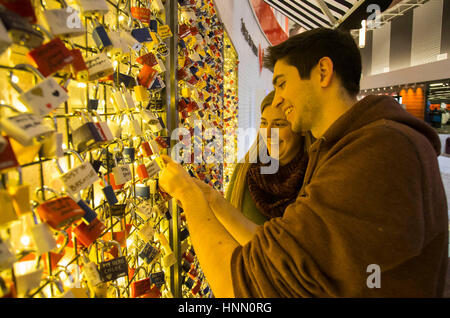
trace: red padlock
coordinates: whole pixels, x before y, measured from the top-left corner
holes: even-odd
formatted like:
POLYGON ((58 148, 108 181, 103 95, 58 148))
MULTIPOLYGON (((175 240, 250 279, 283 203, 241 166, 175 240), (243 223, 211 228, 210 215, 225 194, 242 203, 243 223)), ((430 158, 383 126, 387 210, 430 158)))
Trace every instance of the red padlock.
POLYGON ((140 147, 140 150, 143 156, 148 157, 152 156, 153 154, 153 152, 150 145, 148 141, 146 141, 142 143, 140 147))
POLYGON ((169 146, 165 139, 161 136, 159 136, 155 138, 155 140, 161 148, 169 148, 169 146))
POLYGON ((149 66, 145 64, 144 64, 142 69, 140 71, 137 76, 138 83, 143 86, 147 88, 150 88, 153 84, 155 80, 158 73, 156 70, 149 66))
POLYGON ((73 57, 73 60, 71 64, 71 70, 73 75, 76 80, 80 82, 84 82, 88 81, 89 75, 88 68, 82 55, 81 50, 77 49, 73 49, 69 51, 73 57))
POLYGON ((140 297, 151 292, 151 285, 150 278, 145 278, 145 279, 134 281, 131 284, 131 297, 134 298, 140 297))
POLYGON ((11 143, 8 136, 3 136, 6 141, 3 151, 0 152, 0 171, 12 168, 17 168, 19 165, 18 161, 14 152, 12 148, 11 143))
POLYGON ((139 7, 131 7, 131 13, 132 17, 137 19, 144 23, 149 23, 151 18, 151 10, 147 8, 139 7))
POLYGON ((44 202, 37 206, 36 210, 42 220, 49 224, 53 229, 59 230, 65 226, 70 224, 77 220, 81 219, 84 216, 85 212, 73 199, 68 196, 64 196, 62 197, 58 197, 44 202))
POLYGON ((69 65, 73 62, 74 58, 70 51, 65 45, 63 41, 59 38, 55 38, 50 41, 28 52, 26 55, 29 59, 37 68, 41 72, 44 77, 47 77, 69 65))
POLYGON ((143 65, 146 65, 152 67, 158 64, 157 60, 154 54, 150 52, 146 54, 137 58, 136 61, 137 62, 143 65))
POLYGON ((149 178, 148 172, 146 166, 145 168, 145 164, 140 164, 136 169, 136 171, 141 182, 149 178))
MULTIPOLYGON (((124 184, 119 184, 121 185, 116 184, 114 174, 112 173, 110 173, 106 175, 105 178, 108 183, 108 184, 112 186, 113 190, 119 190, 123 188, 124 186, 124 184)), ((105 187, 106 186, 103 181, 100 181, 100 185, 103 187, 105 187)))
POLYGON ((106 228, 106 227, 101 221, 96 218, 88 226, 85 222, 81 222, 78 226, 74 228, 73 232, 76 236, 76 237, 85 247, 89 247, 96 239, 100 237, 103 232, 106 228))
POLYGON ((140 297, 141 298, 161 298, 162 294, 158 287, 155 285, 153 285, 149 291, 147 293, 140 297))
POLYGON ((31 24, 33 24, 37 23, 37 18, 35 14, 35 10, 31 1, 29 0, 13 0, 15 1, 7 0, 0 0, 0 4, 7 8, 7 9, 12 11, 27 19, 31 24))
POLYGON ((201 285, 202 282, 199 280, 198 279, 195 285, 191 290, 191 292, 194 296, 197 295, 198 292, 200 291, 201 285))

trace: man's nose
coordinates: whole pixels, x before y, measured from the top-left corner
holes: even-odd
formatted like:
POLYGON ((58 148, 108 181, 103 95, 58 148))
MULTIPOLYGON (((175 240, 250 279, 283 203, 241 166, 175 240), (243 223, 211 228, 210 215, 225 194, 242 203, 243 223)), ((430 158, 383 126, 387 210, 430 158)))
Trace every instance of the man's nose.
POLYGON ((272 105, 276 107, 281 107, 283 104, 284 100, 280 95, 280 94, 275 93, 274 99, 273 100, 272 105))

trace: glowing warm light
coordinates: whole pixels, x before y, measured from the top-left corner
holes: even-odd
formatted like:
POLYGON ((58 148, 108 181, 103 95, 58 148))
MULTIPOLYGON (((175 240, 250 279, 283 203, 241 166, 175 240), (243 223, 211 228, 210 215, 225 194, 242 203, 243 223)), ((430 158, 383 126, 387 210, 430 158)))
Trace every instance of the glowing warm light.
POLYGON ((78 82, 77 85, 78 88, 86 88, 87 86, 87 84, 82 82, 78 82))
POLYGON ((22 235, 20 239, 21 244, 25 247, 28 247, 31 243, 31 238, 29 236, 25 234, 26 235, 22 235))

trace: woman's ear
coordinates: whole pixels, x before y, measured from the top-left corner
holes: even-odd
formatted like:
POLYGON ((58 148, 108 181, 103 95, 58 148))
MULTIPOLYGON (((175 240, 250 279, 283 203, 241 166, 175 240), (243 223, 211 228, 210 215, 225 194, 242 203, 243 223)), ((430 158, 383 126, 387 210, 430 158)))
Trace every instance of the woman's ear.
POLYGON ((320 85, 323 89, 329 86, 333 77, 334 66, 332 60, 328 57, 324 57, 319 60, 317 67, 318 72, 319 72, 320 81, 320 85))

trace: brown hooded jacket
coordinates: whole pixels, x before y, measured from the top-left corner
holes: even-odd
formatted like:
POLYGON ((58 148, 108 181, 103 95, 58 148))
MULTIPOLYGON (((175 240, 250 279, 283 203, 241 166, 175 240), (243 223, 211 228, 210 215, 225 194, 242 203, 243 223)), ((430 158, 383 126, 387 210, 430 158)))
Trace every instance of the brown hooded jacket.
POLYGON ((384 96, 368 96, 357 103, 337 120, 309 149, 310 159, 303 185, 296 202, 287 207, 283 217, 274 218, 259 228, 254 238, 247 244, 234 250, 231 262, 233 286, 236 297, 441 297, 444 287, 448 256, 448 226, 447 203, 436 156, 440 153, 440 141, 435 131, 424 122, 409 114, 392 98, 384 96))

